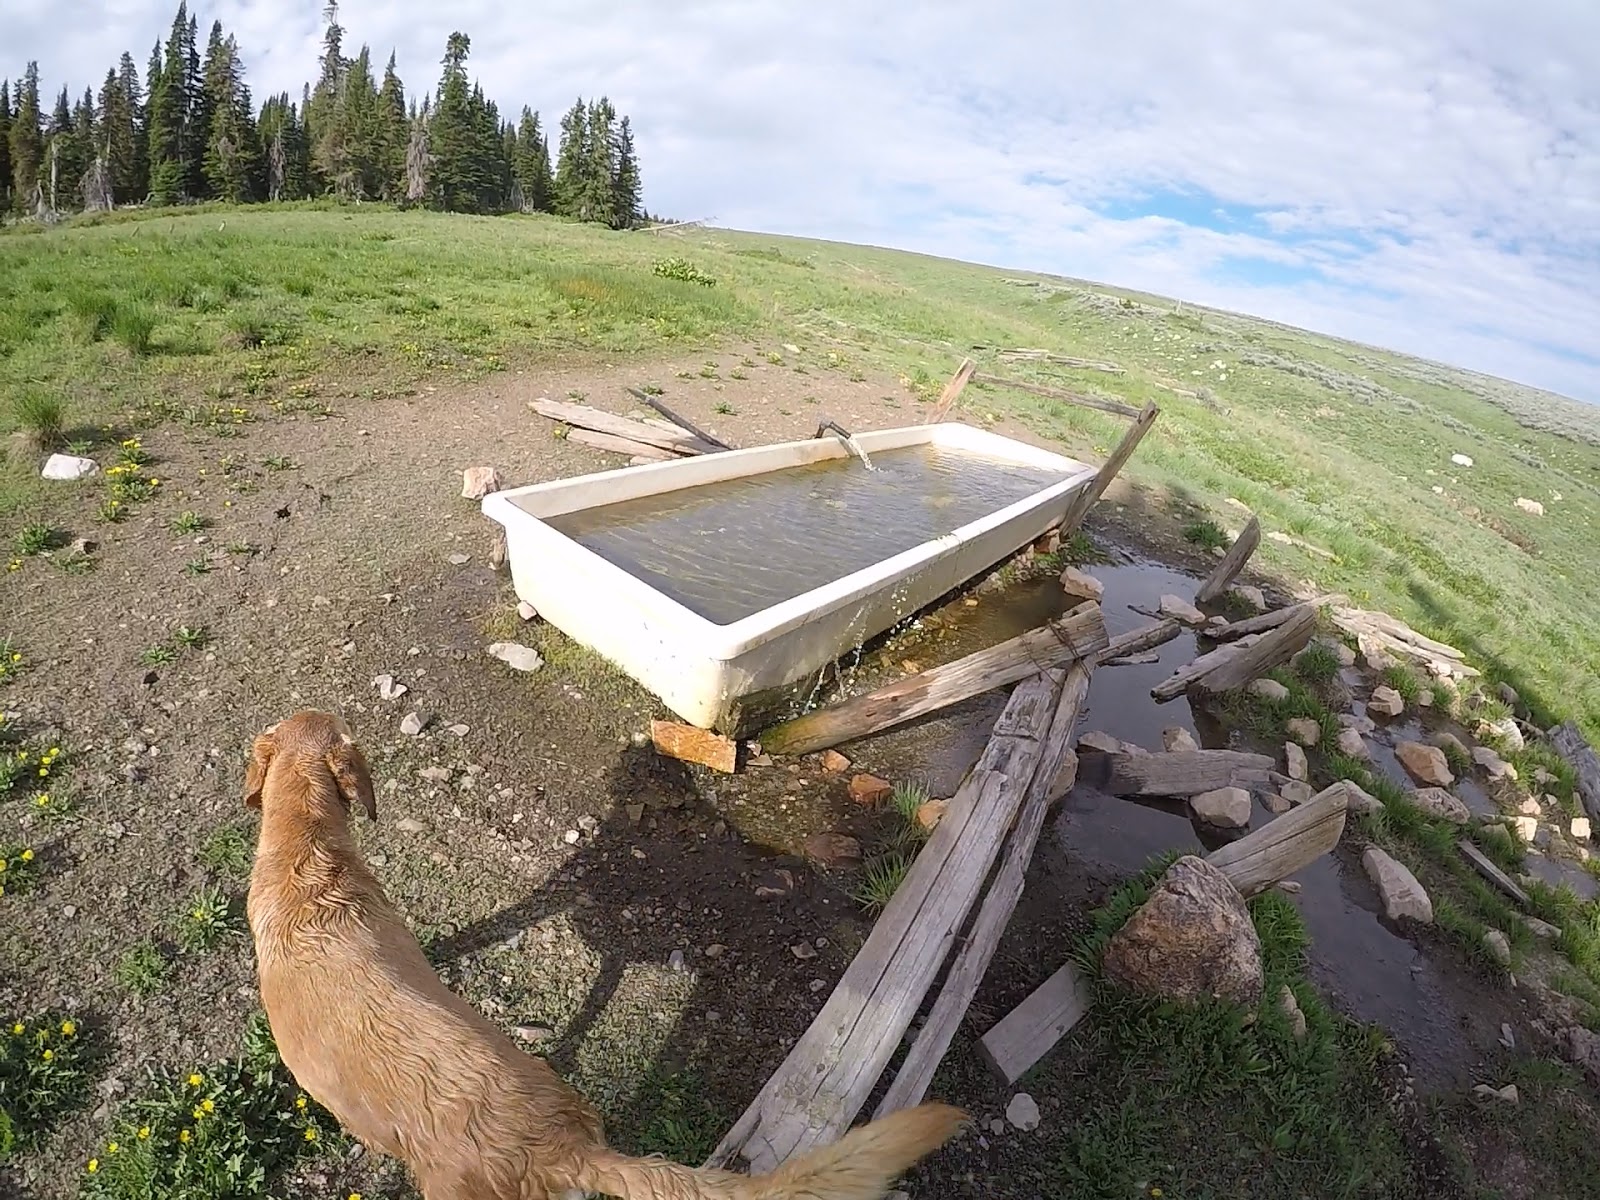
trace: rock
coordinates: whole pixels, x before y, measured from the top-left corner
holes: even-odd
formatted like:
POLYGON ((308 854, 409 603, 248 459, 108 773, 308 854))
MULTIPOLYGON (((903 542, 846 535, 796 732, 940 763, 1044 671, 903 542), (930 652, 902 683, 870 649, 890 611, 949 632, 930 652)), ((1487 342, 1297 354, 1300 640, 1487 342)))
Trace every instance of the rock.
POLYGON ((377 867, 382 867, 387 865, 388 857, 386 853, 382 852, 376 852, 368 856, 368 861, 370 865, 377 867))
POLYGON ((1509 1023, 1502 1022, 1501 1026, 1499 1042, 1506 1049, 1514 1052, 1516 1048, 1516 1040, 1513 1028, 1509 1023))
POLYGON ((1543 809, 1539 801, 1532 797, 1527 797, 1521 803, 1518 810, 1520 814, 1535 817, 1543 816, 1543 809))
POLYGON ((721 957, 728 950, 725 945, 718 943, 711 943, 704 947, 704 953, 706 957, 714 959, 721 957))
POLYGON ((1329 643, 1335 654, 1341 669, 1347 669, 1353 667, 1357 660, 1356 650, 1343 641, 1337 640, 1329 643))
POLYGON ((534 620, 538 615, 537 611, 533 605, 526 601, 520 601, 517 606, 517 612, 520 619, 526 622, 534 620))
POLYGON ((1426 813, 1459 825, 1469 824, 1471 818, 1470 811, 1458 797, 1440 787, 1421 787, 1408 793, 1408 798, 1426 813))
POLYGON ((1576 840, 1588 840, 1591 836, 1591 823, 1589 818, 1585 817, 1572 818, 1570 825, 1570 836, 1576 840))
POLYGON ((1006 1109, 1006 1120, 1013 1126, 1023 1132, 1029 1132, 1038 1128, 1041 1121, 1041 1115, 1037 1104, 1030 1094, 1019 1092, 1011 1098, 1006 1109))
POLYGON ((1121 751, 1121 741, 1107 733, 1100 731, 1091 731, 1080 736, 1077 743, 1077 750, 1104 753, 1116 753, 1121 751))
POLYGON ((935 829, 946 813, 949 803, 949 799, 931 799, 918 806, 915 814, 917 823, 923 830, 930 831, 935 829))
POLYGON ((447 555, 447 560, 451 565, 462 566, 470 562, 470 555, 458 552, 447 555))
POLYGON ((871 808, 886 799, 893 793, 893 785, 890 781, 869 773, 858 773, 851 777, 848 784, 848 794, 852 800, 861 805, 871 808))
POLYGON ((1269 792, 1264 797, 1263 802, 1268 811, 1274 815, 1281 815, 1289 811, 1293 806, 1289 800, 1276 792, 1269 792))
POLYGON ((1419 688, 1415 694, 1414 699, 1414 704, 1419 708, 1433 708, 1435 701, 1434 691, 1429 688, 1419 688))
POLYGON ((1250 585, 1237 585, 1231 589, 1231 594, 1241 606, 1247 608, 1256 613, 1265 612, 1268 606, 1264 593, 1260 588, 1250 585))
POLYGON ((1103 598, 1104 586, 1103 582, 1074 567, 1069 566, 1060 574, 1060 582, 1065 593, 1069 596, 1085 600, 1099 601, 1103 598))
POLYGON ((372 682, 382 700, 393 701, 405 695, 410 690, 407 685, 397 682, 392 674, 382 674, 375 677, 372 682))
POLYGON ((625 811, 631 824, 637 826, 641 823, 645 810, 645 806, 641 803, 630 803, 625 806, 625 811))
POLYGON ((1562 935, 1559 927, 1533 916, 1523 916, 1523 923, 1535 937, 1541 940, 1556 940, 1562 935))
POLYGON ((1205 625, 1207 620, 1206 615, 1189 602, 1176 595, 1167 594, 1160 597, 1159 616, 1176 619, 1185 624, 1197 627, 1205 625))
POLYGON ((450 733, 459 738, 464 738, 470 731, 470 726, 462 723, 454 723, 447 727, 450 733))
POLYGON ((1512 957, 1512 952, 1507 936, 1503 931, 1491 928, 1487 930, 1483 936, 1483 943, 1498 964, 1504 967, 1510 968, 1512 957))
POLYGON ((814 959, 818 957, 818 951, 808 942, 803 941, 794 944, 789 947, 791 954, 798 960, 805 961, 814 959))
POLYGON ((541 1044, 554 1037, 554 1030, 548 1027, 540 1025, 517 1025, 514 1031, 517 1037, 522 1041, 534 1044, 541 1044))
POLYGON ((1346 727, 1341 730, 1336 742, 1336 746, 1339 752, 1349 757, 1365 760, 1370 758, 1370 752, 1360 732, 1353 728, 1346 727))
POLYGON ((1377 812, 1383 809, 1383 803, 1353 781, 1348 779, 1343 781, 1347 798, 1347 811, 1354 814, 1377 812))
POLYGON ((1285 984, 1280 987, 1279 1006, 1289 1021, 1292 1033, 1297 1042, 1305 1041, 1308 1031, 1307 1022, 1303 1012, 1300 1008, 1292 990, 1285 984))
POLYGON ((821 757, 821 767, 827 774, 841 774, 850 768, 852 762, 849 758, 835 750, 830 749, 824 752, 821 757))
POLYGON ((428 720, 424 715, 413 710, 400 721, 400 733, 410 736, 418 736, 423 732, 428 720))
POLYGON ((1476 746, 1471 750, 1471 759, 1477 766, 1481 767, 1492 780, 1517 779, 1516 767, 1503 759, 1492 747, 1476 746))
POLYGON ((1289 880, 1281 880, 1275 886, 1281 891, 1289 895, 1299 894, 1302 889, 1302 885, 1299 881, 1289 880))
POLYGON ((1239 892, 1218 869, 1200 858, 1185 855, 1174 862, 1158 881, 1149 898, 1110 939, 1103 958, 1103 972, 1109 981, 1133 990, 1184 1002, 1214 996, 1250 1006, 1261 998, 1263 979, 1259 939, 1239 892))
POLYGON ((396 828, 401 832, 418 834, 424 832, 425 828, 422 822, 414 818, 402 818, 396 822, 396 828))
POLYGON ((1404 700, 1396 690, 1386 685, 1382 685, 1374 689, 1367 705, 1367 712, 1378 717, 1392 718, 1401 715, 1405 709, 1404 700))
POLYGON ((1469 755, 1469 749, 1456 735, 1448 731, 1439 731, 1429 735, 1428 742, 1434 746, 1446 751, 1453 750, 1464 757, 1469 755))
POLYGON ((1341 727, 1353 729, 1363 735, 1372 734, 1376 729, 1376 724, 1369 716, 1359 712, 1347 712, 1339 715, 1337 719, 1341 727))
POLYGON ((1287 733, 1300 745, 1309 748, 1317 746, 1320 741, 1322 731, 1320 723, 1310 718, 1292 718, 1286 724, 1287 733))
POLYGON ((669 954, 667 962, 668 969, 675 972, 683 972, 686 968, 685 956, 682 949, 673 949, 669 954))
POLYGON ((1484 1098, 1514 1104, 1518 1104, 1520 1098, 1515 1084, 1510 1084, 1498 1089, 1486 1084, 1478 1084, 1473 1087, 1474 1094, 1484 1098))
POLYGON ((1513 752, 1525 749, 1525 740, 1519 726, 1513 717, 1508 716, 1492 722, 1482 722, 1482 729, 1488 731, 1486 735, 1501 739, 1513 752))
POLYGON ((1180 751, 1192 751, 1200 749, 1191 732, 1181 727, 1172 727, 1164 730, 1162 736, 1164 748, 1167 752, 1180 751))
POLYGON ((1201 821, 1219 828, 1242 828, 1249 824, 1252 808, 1250 792, 1238 787, 1224 787, 1193 796, 1189 803, 1195 814, 1201 821))
POLYGON ((1230 623, 1227 618, 1220 615, 1209 617, 1206 627, 1209 630, 1219 630, 1227 628, 1230 623))
POLYGON ((1300 745, 1292 741, 1285 744, 1285 755, 1287 772, 1292 780, 1301 781, 1307 780, 1309 775, 1309 766, 1306 754, 1300 745))
POLYGON ((41 478, 49 480, 70 481, 93 476, 99 473, 99 465, 92 459, 54 452, 48 458, 41 471, 41 478))
POLYGON ((807 856, 824 866, 837 866, 861 861, 862 856, 861 846, 855 838, 835 832, 820 832, 809 835, 804 841, 804 850, 807 856))
POLYGON ((1269 678, 1262 678, 1252 681, 1248 686, 1247 691, 1252 695, 1269 701, 1278 702, 1286 701, 1290 694, 1286 686, 1269 678))
POLYGON ((508 544, 506 534, 502 531, 496 535, 491 547, 489 558, 491 567, 497 570, 506 563, 508 552, 508 544))
POLYGON ((420 778, 430 782, 441 783, 448 782, 452 776, 451 769, 440 766, 428 766, 419 771, 420 778))
POLYGON ((1519 815, 1513 818, 1512 829, 1521 842, 1531 844, 1539 833, 1539 823, 1536 817, 1525 815, 1519 815))
POLYGON ((1299 805, 1309 802, 1316 793, 1308 781, 1292 779, 1280 785, 1279 793, 1293 805, 1299 805))
POLYGON ((1472 457, 1460 453, 1456 453, 1451 456, 1451 464, 1463 467, 1472 467, 1474 464, 1472 457))
POLYGON ((1514 502, 1516 507, 1532 515, 1545 516, 1544 508, 1541 502, 1522 497, 1518 497, 1514 502))
POLYGON ((501 490, 503 483, 499 471, 493 466, 470 467, 463 471, 462 497, 473 500, 480 500, 487 495, 501 490))
POLYGON ((533 672, 540 669, 544 662, 541 655, 533 648, 515 642, 497 642, 489 645, 486 651, 490 656, 501 661, 514 670, 521 672, 533 672))
POLYGON ((1379 892, 1386 914, 1390 920, 1411 919, 1427 925, 1433 921, 1433 912, 1430 898, 1410 870, 1376 845, 1369 845, 1363 853, 1362 861, 1364 868, 1379 892))
POLYGON ((1436 787, 1446 787, 1455 781, 1443 752, 1437 747, 1413 741, 1400 741, 1395 746, 1396 758, 1415 782, 1436 787))
POLYGON ((1512 708, 1516 708, 1520 703, 1520 696, 1514 687, 1507 683, 1501 681, 1496 688, 1496 693, 1502 702, 1512 708))

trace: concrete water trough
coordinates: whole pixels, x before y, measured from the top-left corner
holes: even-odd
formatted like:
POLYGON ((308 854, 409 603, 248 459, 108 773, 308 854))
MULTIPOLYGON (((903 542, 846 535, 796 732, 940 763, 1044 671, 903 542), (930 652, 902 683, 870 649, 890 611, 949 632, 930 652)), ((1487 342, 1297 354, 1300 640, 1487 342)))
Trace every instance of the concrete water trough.
POLYGON ((508 560, 517 593, 556 628, 609 660, 692 725, 741 734, 812 683, 829 664, 1042 535, 1060 520, 1073 496, 1096 476, 1095 466, 955 422, 860 433, 850 445, 833 436, 705 455, 506 490, 483 498, 482 512, 505 528, 508 560))

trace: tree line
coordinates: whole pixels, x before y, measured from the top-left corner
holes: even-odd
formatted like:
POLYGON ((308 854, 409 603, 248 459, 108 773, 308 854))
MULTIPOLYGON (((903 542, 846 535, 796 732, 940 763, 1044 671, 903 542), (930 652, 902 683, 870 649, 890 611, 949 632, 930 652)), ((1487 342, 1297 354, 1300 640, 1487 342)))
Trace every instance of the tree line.
POLYGON ((76 100, 64 86, 48 115, 42 107, 38 63, 30 61, 21 80, 0 82, 0 211, 37 216, 142 203, 166 205, 215 200, 244 203, 330 196, 349 201, 373 200, 473 213, 539 210, 625 229, 644 219, 639 167, 630 122, 605 98, 576 101, 561 119, 557 165, 538 113, 525 105, 517 121, 507 119, 466 72, 471 40, 459 31, 448 36, 439 83, 432 94, 408 97, 392 54, 379 78, 367 46, 347 57, 335 0, 324 9, 326 27, 316 81, 305 83, 298 101, 281 92, 255 108, 236 39, 214 21, 202 55, 197 20, 181 1, 166 41, 156 40, 142 82, 133 56, 125 51, 97 90, 88 87, 76 100))

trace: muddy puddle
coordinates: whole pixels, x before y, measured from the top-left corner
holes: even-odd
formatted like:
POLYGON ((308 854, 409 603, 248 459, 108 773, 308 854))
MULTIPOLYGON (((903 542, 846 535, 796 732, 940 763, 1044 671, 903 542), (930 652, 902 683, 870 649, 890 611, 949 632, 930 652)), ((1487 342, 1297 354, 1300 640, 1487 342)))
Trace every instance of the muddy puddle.
MULTIPOLYGON (((1431 736, 1441 731, 1451 732, 1470 745, 1470 736, 1464 728, 1443 719, 1428 722, 1412 719, 1379 725, 1367 738, 1372 768, 1406 789, 1416 787, 1395 754, 1395 746, 1404 741, 1428 742, 1431 736)), ((1497 817, 1501 811, 1495 801, 1477 780, 1468 775, 1456 778, 1450 790, 1461 799, 1476 817, 1497 817)))

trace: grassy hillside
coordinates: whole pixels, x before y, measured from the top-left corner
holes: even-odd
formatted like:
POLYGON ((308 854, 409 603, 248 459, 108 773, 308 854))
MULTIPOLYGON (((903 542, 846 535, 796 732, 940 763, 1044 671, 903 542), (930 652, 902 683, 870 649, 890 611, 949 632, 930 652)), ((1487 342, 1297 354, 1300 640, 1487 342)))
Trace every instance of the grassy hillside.
MULTIPOLYGON (((994 347, 1037 347, 1123 365, 1122 375, 1006 363, 1006 374, 1163 406, 1163 417, 1134 460, 1131 476, 1209 509, 1221 525, 1240 524, 1235 498, 1297 543, 1264 542, 1261 555, 1288 579, 1311 579, 1403 616, 1484 661, 1548 719, 1572 713, 1600 737, 1600 604, 1594 593, 1600 550, 1600 412, 1541 392, 1268 323, 1057 278, 1029 277, 899 252, 717 231, 665 236, 615 233, 548 220, 267 206, 134 215, 0 235, 0 392, 34 406, 59 398, 77 426, 173 418, 218 428, 273 408, 311 408, 333 397, 394 395, 427 379, 447 406, 450 381, 556 356, 639 354, 742 338, 802 347, 784 365, 808 372, 893 368, 924 399, 967 353, 995 370, 994 347), (1542 518, 1516 508, 1519 496, 1542 503, 1542 518), (1471 456, 1472 468, 1452 466, 1453 453, 1471 456)), ((1102 454, 1120 430, 1115 419, 1018 392, 969 388, 967 412, 1015 415, 1041 434, 1102 454)), ((13 445, 0 485, 0 531, 10 541, 37 493, 32 456, 13 445)), ((0 431, 18 423, 5 404, 0 431)))

